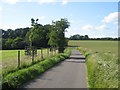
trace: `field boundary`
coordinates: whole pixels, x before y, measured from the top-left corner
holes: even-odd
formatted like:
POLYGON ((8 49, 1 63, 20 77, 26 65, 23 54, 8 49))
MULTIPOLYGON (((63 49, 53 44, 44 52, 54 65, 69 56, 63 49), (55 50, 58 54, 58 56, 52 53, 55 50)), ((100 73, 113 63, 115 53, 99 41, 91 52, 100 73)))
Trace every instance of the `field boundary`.
POLYGON ((64 60, 70 56, 71 52, 70 48, 69 50, 66 50, 65 53, 62 53, 55 56, 51 58, 47 59, 43 61, 33 65, 33 66, 19 70, 13 73, 11 73, 7 75, 4 77, 3 78, 2 86, 4 90, 5 89, 8 90, 8 88, 16 88, 20 86, 22 84, 31 79, 32 79, 41 74, 47 70, 52 67, 56 64, 64 60))
POLYGON ((30 56, 26 55, 24 56, 29 57, 31 57, 31 59, 28 63, 26 62, 20 62, 22 61, 26 61, 22 59, 25 59, 23 58, 22 57, 20 51, 21 50, 18 50, 16 51, 17 55, 16 59, 17 63, 17 65, 10 67, 5 69, 5 72, 3 68, 3 70, 2 74, 3 72, 3 76, 7 75, 7 74, 15 72, 21 69, 29 67, 35 64, 48 58, 52 58, 51 57, 58 54, 57 49, 52 48, 50 51, 50 48, 43 48, 41 49, 40 49, 39 53, 41 54, 39 55, 38 53, 37 57, 41 57, 39 58, 35 58, 37 56, 34 55, 28 55, 30 56))

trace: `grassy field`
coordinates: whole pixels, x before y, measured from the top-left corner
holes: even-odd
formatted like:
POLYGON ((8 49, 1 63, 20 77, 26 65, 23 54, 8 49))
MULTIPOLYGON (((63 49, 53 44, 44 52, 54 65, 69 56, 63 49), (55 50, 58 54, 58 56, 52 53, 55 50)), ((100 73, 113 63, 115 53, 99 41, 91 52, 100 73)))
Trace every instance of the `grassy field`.
POLYGON ((88 74, 88 78, 89 88, 118 88, 118 73, 120 74, 118 71, 118 63, 119 65, 118 58, 118 42, 116 41, 71 41, 73 40, 69 41, 69 45, 72 46, 81 46, 78 48, 76 48, 80 51, 86 56, 86 61, 88 74))
POLYGON ((118 42, 116 41, 93 41, 89 40, 91 41, 86 40, 88 41, 84 40, 80 40, 82 41, 78 40, 80 41, 72 40, 71 41, 70 40, 68 44, 74 46, 78 46, 91 50, 92 52, 96 52, 107 53, 111 53, 117 55, 118 53, 118 42))
MULTIPOLYGON (((3 71, 2 69, 3 73, 4 71, 10 69, 18 67, 17 66, 18 60, 17 62, 18 55, 17 57, 18 51, 18 50, 6 50, 2 50, 2 67, 3 71)), ((26 55, 25 54, 25 50, 20 50, 19 49, 20 53, 20 59, 21 57, 20 61, 21 59, 21 64, 26 63, 28 64, 32 62, 32 56, 26 55)), ((42 58, 41 57, 41 50, 37 50, 37 56, 35 56, 35 60, 42 58)), ((43 51, 44 57, 48 56, 47 53, 47 49, 44 49, 43 51)))

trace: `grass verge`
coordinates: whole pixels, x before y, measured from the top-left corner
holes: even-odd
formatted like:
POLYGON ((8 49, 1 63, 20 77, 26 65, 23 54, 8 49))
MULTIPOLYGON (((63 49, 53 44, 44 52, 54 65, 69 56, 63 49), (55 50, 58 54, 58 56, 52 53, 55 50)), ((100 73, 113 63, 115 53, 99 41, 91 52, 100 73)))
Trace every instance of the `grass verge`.
POLYGON ((34 63, 32 62, 32 56, 26 55, 24 53, 25 50, 20 50, 21 53, 20 58, 20 66, 18 70, 17 65, 18 67, 17 54, 18 50, 2 50, 3 55, 2 62, 3 60, 2 65, 2 75, 4 76, 10 73, 12 73, 18 71, 20 69, 26 68, 33 65, 33 64, 35 64, 41 61, 47 59, 45 58, 50 58, 58 53, 53 52, 55 53, 52 52, 49 52, 49 54, 48 56, 47 49, 43 49, 43 58, 41 58, 41 56, 40 51, 42 51, 38 49, 37 56, 34 57, 34 63), (8 58, 7 56, 8 54, 8 58))
MULTIPOLYGON (((11 73, 13 73, 17 71, 22 69, 27 68, 43 60, 46 60, 44 59, 40 59, 42 58, 39 59, 35 61, 33 62, 35 63, 30 62, 32 63, 21 63, 20 68, 12 67, 10 67, 5 70, 4 71, 2 74, 3 77, 11 73)), ((50 55, 49 57, 51 57, 50 55)))
POLYGON ((41 74, 56 64, 64 60, 70 56, 71 52, 71 50, 69 49, 67 50, 64 51, 66 52, 57 55, 48 59, 46 59, 43 61, 37 63, 27 68, 24 68, 15 72, 11 73, 10 73, 7 75, 3 77, 2 88, 2 89, 6 90, 10 89, 9 90, 13 88, 17 88, 21 86, 20 85, 26 82, 31 79, 32 79, 41 74))
POLYGON ((89 88, 118 88, 118 73, 120 76, 120 72, 118 72, 118 66, 119 62, 118 61, 118 57, 113 55, 114 54, 105 53, 93 52, 86 50, 88 49, 81 48, 77 48, 77 50, 81 51, 86 57, 86 61, 88 73, 88 78, 89 88))

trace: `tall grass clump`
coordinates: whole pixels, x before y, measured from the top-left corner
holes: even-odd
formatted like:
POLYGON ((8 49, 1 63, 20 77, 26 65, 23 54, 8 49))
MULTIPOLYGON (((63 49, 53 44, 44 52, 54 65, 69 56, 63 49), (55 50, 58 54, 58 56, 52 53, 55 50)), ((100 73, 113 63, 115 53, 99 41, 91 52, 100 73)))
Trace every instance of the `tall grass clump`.
POLYGON ((29 67, 18 70, 16 72, 10 73, 7 75, 3 77, 3 79, 2 86, 4 90, 9 90, 7 89, 11 90, 10 89, 12 90, 14 88, 19 88, 21 85, 29 80, 34 78, 47 70, 56 64, 64 60, 70 56, 71 52, 70 50, 65 50, 65 52, 57 55, 53 57, 49 58, 46 59, 33 65, 29 67))
POLYGON ((118 61, 118 57, 116 55, 109 53, 107 53, 93 52, 86 49, 80 48, 76 48, 80 51, 85 55, 87 59, 86 60, 88 74, 88 78, 89 88, 118 88, 118 66, 119 62, 118 61))
POLYGON ((2 74, 3 77, 10 73, 12 73, 24 68, 27 68, 45 59, 39 59, 35 61, 33 62, 35 63, 29 62, 31 63, 24 63, 26 62, 21 63, 20 68, 12 67, 10 67, 3 71, 2 74))

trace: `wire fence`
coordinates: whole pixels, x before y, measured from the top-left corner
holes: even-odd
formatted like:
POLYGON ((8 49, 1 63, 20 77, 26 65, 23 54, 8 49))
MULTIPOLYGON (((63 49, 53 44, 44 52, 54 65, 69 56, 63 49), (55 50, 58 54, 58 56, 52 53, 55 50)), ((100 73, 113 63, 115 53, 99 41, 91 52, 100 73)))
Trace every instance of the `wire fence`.
MULTIPOLYGON (((40 48, 42 49, 37 49, 36 52, 33 50, 31 51, 31 55, 26 55, 26 50, 13 50, 11 51, 14 51, 9 54, 7 54, 4 52, 7 56, 6 58, 5 55, 4 56, 4 58, 2 58, 6 60, 3 60, 2 66, 3 71, 7 69, 15 68, 19 68, 22 66, 20 65, 26 64, 24 65, 29 64, 34 63, 34 62, 42 60, 47 57, 52 56, 58 53, 58 52, 57 48, 40 48), (11 56, 9 56, 7 55, 10 55, 11 56)), ((8 51, 7 49, 7 51, 10 52, 11 50, 8 51)))

